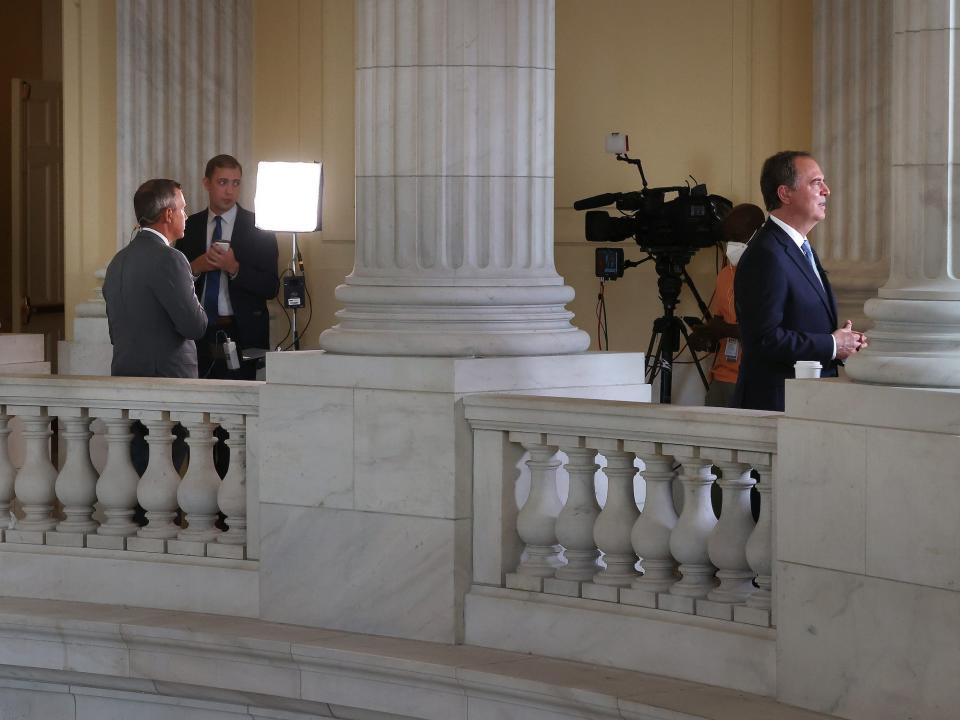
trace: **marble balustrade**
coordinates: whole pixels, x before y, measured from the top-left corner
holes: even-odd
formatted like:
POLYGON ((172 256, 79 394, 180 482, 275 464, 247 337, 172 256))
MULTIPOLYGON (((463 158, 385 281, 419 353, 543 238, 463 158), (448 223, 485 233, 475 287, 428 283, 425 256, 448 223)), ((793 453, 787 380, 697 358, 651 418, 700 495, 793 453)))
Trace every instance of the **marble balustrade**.
POLYGON ((526 396, 478 395, 464 398, 465 412, 474 435, 474 583, 546 595, 581 598, 771 627, 775 625, 772 590, 773 493, 777 413, 526 396), (759 520, 755 522, 750 505, 754 486, 760 495, 759 520))
POLYGON ((247 457, 256 436, 260 383, 146 378, 115 378, 23 375, 0 379, 0 539, 3 543, 239 559, 249 558, 247 506, 256 507, 256 496, 248 498, 247 457), (146 427, 146 468, 139 476, 130 457, 135 421, 146 427), (227 432, 228 464, 222 480, 214 464, 215 430, 218 426, 227 432), (22 426, 23 460, 18 468, 10 459, 7 439, 14 419, 22 426), (174 449, 174 427, 179 423, 186 431, 186 452, 174 449), (226 530, 217 529, 218 512, 225 515, 226 530), (145 524, 134 515, 138 506, 145 511, 145 524))

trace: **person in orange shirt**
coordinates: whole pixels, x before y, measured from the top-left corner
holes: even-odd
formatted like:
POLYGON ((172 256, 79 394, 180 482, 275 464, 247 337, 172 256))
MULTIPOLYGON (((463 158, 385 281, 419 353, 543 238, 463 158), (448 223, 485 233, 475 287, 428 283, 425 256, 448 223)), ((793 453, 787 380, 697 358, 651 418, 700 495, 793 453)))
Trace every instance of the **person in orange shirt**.
POLYGON ((709 307, 712 317, 707 323, 696 327, 691 335, 690 342, 691 348, 697 350, 716 350, 715 359, 708 376, 710 383, 705 400, 705 406, 727 407, 736 385, 740 360, 740 334, 734 304, 734 279, 737 261, 746 247, 746 243, 728 242, 726 252, 728 262, 721 269, 717 277, 716 288, 709 307))
POLYGON ((746 243, 738 240, 748 240, 763 222, 763 213, 756 205, 742 204, 734 208, 724 222, 723 233, 728 240, 725 251, 726 260, 717 277, 715 292, 709 305, 711 319, 693 329, 689 343, 692 350, 701 351, 712 351, 716 353, 713 365, 708 374, 710 383, 705 400, 705 406, 728 407, 736 385, 741 357, 740 336, 734 301, 734 280, 737 264, 746 247, 746 243))

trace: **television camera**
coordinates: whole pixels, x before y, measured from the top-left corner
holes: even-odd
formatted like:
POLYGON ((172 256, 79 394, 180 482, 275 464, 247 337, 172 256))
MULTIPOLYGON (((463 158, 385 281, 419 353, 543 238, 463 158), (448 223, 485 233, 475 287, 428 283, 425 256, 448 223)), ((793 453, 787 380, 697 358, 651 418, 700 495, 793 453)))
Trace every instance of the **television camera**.
MULTIPOLYGON (((723 239, 722 224, 732 208, 732 203, 722 196, 709 194, 704 184, 662 187, 649 188, 640 159, 628 156, 629 144, 626 134, 612 133, 607 136, 606 149, 620 161, 636 166, 641 176, 642 189, 638 191, 602 194, 576 201, 573 209, 587 211, 585 219, 585 235, 588 242, 613 243, 632 237, 647 257, 639 261, 625 259, 623 248, 597 248, 595 275, 603 281, 616 280, 628 269, 653 260, 658 277, 659 297, 663 306, 663 315, 655 320, 646 358, 647 383, 651 383, 660 374, 660 403, 670 403, 672 388, 672 368, 681 337, 689 338, 687 327, 675 312, 684 283, 689 287, 705 320, 711 316, 685 267, 699 250, 720 244, 723 239), (618 217, 598 208, 613 205, 622 216, 618 217)), ((694 355, 695 364, 705 388, 708 382, 698 358, 694 355)))

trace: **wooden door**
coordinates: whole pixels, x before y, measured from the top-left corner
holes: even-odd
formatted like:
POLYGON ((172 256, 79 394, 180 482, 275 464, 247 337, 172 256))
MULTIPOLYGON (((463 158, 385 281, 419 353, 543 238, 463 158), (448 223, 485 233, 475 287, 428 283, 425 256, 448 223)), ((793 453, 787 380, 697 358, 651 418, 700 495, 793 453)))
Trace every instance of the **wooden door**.
POLYGON ((55 364, 57 341, 64 338, 63 190, 62 147, 62 88, 60 83, 16 79, 12 80, 12 251, 13 331, 43 333, 46 337, 46 358, 55 364))

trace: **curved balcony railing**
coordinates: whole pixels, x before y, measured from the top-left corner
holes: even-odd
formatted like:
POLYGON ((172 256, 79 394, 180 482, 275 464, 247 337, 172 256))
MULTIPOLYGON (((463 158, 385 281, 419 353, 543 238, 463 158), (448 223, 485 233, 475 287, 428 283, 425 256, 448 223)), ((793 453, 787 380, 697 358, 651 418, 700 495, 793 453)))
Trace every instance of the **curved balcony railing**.
POLYGON ((248 505, 256 506, 256 497, 249 499, 246 458, 256 433, 247 433, 258 415, 260 383, 128 378, 25 376, 6 376, 0 386, 0 539, 6 543, 240 559, 257 557, 256 548, 248 543, 248 505), (19 426, 17 443, 6 442, 14 425, 19 426), (10 453, 22 454, 17 463, 11 462, 10 453))
POLYGON ((474 583, 549 595, 591 599, 769 627, 774 625, 772 539, 777 413, 539 397, 476 395, 464 398, 465 414, 474 434, 474 583))

